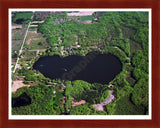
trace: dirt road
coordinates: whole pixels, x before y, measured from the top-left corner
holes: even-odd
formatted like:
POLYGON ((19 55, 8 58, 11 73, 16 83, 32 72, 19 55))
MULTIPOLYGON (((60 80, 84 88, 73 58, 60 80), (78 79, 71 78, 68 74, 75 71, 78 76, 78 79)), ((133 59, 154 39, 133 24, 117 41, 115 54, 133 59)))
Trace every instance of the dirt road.
POLYGON ((114 91, 110 91, 110 93, 109 91, 110 95, 105 101, 100 104, 95 104, 94 107, 96 110, 103 111, 105 106, 110 103, 115 99, 115 96, 113 94, 114 91))
POLYGON ((86 103, 86 101, 84 100, 80 100, 82 101, 76 102, 72 101, 72 107, 78 106, 86 103))

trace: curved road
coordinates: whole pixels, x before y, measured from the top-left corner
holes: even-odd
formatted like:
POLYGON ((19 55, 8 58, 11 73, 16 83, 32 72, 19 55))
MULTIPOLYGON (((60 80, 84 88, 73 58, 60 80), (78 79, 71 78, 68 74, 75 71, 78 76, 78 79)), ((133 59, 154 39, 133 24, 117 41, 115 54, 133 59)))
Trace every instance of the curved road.
POLYGON ((95 104, 94 107, 96 110, 103 111, 105 106, 110 103, 114 101, 115 97, 114 94, 113 96, 114 91, 109 91, 110 95, 105 101, 100 104, 95 104))

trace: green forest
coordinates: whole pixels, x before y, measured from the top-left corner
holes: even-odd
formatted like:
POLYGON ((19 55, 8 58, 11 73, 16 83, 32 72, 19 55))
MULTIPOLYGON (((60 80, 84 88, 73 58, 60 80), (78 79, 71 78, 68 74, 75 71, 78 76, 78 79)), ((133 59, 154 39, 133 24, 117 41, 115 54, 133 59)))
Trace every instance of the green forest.
MULTIPOLYGON (((31 99, 31 103, 29 105, 12 108, 12 114, 15 115, 83 115, 148 115, 149 111, 149 74, 149 40, 149 13, 147 12, 98 12, 94 12, 92 16, 88 17, 68 17, 66 12, 53 15, 48 15, 48 17, 44 23, 38 25, 38 32, 43 34, 49 45, 47 49, 41 56, 46 56, 59 55, 63 57, 70 55, 83 55, 83 56, 92 51, 97 51, 101 53, 109 53, 119 58, 122 64, 122 71, 113 80, 106 84, 94 83, 92 84, 82 80, 68 81, 57 79, 53 79, 45 78, 42 74, 37 71, 24 67, 18 70, 19 76, 24 76, 24 83, 27 84, 34 83, 32 86, 19 89, 16 93, 12 93, 12 98, 16 98, 25 93, 31 99), (115 93, 115 99, 113 102, 106 105, 104 111, 99 111, 95 109, 93 105, 102 103, 105 99, 109 97, 109 93, 112 89, 115 93), (78 102, 85 99, 86 103, 74 107, 72 106, 73 102, 78 102), (83 21, 92 20, 92 24, 85 24, 77 21, 77 19, 81 19, 83 21), (113 89, 108 85, 114 85, 113 89), (62 47, 64 52, 61 55, 62 47), (62 22, 57 23, 58 20, 62 22)), ((19 14, 12 20, 16 21, 20 14, 19 14)), ((34 60, 36 61, 40 56, 39 56, 34 60)), ((23 101, 28 99, 22 98, 23 101)), ((24 18, 28 20, 27 17, 24 18)))

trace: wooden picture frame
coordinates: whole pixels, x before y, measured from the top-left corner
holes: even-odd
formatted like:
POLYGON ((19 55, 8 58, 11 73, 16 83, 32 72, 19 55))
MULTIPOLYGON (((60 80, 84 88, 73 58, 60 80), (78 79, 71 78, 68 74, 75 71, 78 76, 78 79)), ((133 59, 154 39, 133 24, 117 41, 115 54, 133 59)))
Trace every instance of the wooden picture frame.
POLYGON ((115 0, 111 1, 111 0, 107 1, 101 0, 97 1, 87 0, 77 0, 75 1, 71 0, 67 1, 63 0, 55 1, 57 0, 50 1, 48 0, 40 2, 36 0, 29 1, 21 0, 10 1, 6 0, 6 1, 1 0, 0 3, 0 86, 1 84, 0 91, 0 127, 5 128, 12 128, 16 127, 17 128, 36 127, 40 128, 47 127, 47 128, 54 127, 58 127, 62 128, 69 127, 78 127, 82 128, 87 127, 87 128, 92 127, 121 127, 152 127, 156 128, 160 127, 160 123, 159 121, 160 117, 160 113, 159 109, 160 105, 159 95, 160 89, 159 85, 160 83, 159 76, 160 78, 160 70, 159 66, 160 62, 159 56, 159 37, 160 35, 158 30, 160 29, 159 23, 160 21, 160 14, 159 10, 160 6, 160 2, 157 0, 137 0, 133 1, 125 0, 115 0), (9 86, 8 79, 8 41, 9 41, 8 34, 9 29, 8 22, 9 8, 143 8, 148 8, 152 9, 152 119, 150 120, 121 120, 8 120, 9 115, 8 110, 8 84, 9 86))

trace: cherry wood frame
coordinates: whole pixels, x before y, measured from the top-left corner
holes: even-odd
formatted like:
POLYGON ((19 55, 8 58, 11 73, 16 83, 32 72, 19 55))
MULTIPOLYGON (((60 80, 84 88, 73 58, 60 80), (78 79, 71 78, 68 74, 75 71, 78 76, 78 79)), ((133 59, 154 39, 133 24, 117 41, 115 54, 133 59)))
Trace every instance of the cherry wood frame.
POLYGON ((34 128, 47 128, 56 127, 64 128, 68 127, 75 128, 75 127, 80 128, 96 128, 103 127, 101 128, 111 127, 115 128, 119 127, 120 128, 129 127, 156 128, 160 127, 160 109, 159 111, 160 105, 160 65, 159 67, 160 61, 159 53, 160 43, 159 38, 160 34, 158 30, 160 30, 160 0, 51 0, 40 0, 42 1, 34 0, 31 1, 27 0, 13 0, 15 1, 7 0, 0 0, 0 128, 28 128, 26 127, 34 128), (8 117, 8 65, 8 42, 9 38, 8 33, 8 29, 9 25, 8 24, 9 8, 107 8, 151 8, 152 10, 152 119, 150 120, 92 120, 9 120, 8 117))

